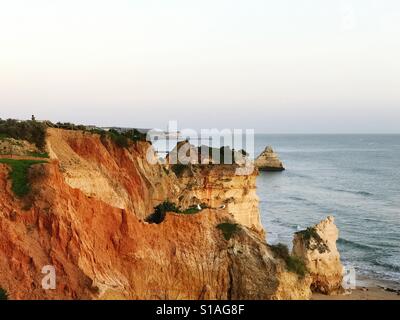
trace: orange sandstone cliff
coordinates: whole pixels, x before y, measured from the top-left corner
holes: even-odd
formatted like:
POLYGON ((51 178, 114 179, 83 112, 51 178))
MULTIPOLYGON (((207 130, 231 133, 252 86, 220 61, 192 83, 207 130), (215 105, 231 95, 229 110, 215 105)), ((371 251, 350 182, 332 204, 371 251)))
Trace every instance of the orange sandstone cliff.
POLYGON ((0 286, 7 291, 11 299, 306 299, 310 297, 312 279, 309 275, 301 276, 287 270, 284 260, 275 255, 265 241, 259 218, 255 182, 256 175, 237 177, 225 168, 199 169, 192 173, 179 176, 159 164, 151 164, 145 159, 150 145, 143 142, 134 143, 128 148, 119 148, 107 138, 85 132, 48 129, 47 143, 50 159, 48 163, 33 165, 28 173, 32 182, 30 194, 21 199, 14 196, 9 177, 10 167, 0 163, 0 286), (145 223, 145 218, 154 211, 154 206, 168 199, 186 207, 200 200, 209 207, 195 214, 168 213, 164 221, 159 224, 145 223), (42 268, 49 265, 56 268, 56 289, 42 288, 42 268), (228 239, 218 227, 222 223, 238 224, 228 239))

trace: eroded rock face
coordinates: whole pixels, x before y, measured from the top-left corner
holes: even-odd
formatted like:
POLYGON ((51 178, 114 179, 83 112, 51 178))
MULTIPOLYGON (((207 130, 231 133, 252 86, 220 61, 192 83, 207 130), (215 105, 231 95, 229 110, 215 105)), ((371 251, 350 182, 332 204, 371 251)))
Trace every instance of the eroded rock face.
POLYGON ((251 161, 246 161, 246 156, 243 152, 235 151, 227 147, 219 149, 205 146, 198 148, 185 141, 181 141, 175 147, 167 157, 168 169, 174 171, 181 191, 177 201, 181 207, 185 208, 199 204, 231 214, 237 222, 258 232, 260 235, 265 236, 264 230, 261 224, 258 203, 259 205, 259 199, 256 193, 256 179, 258 172, 251 161), (221 162, 228 161, 235 161, 235 164, 214 164, 217 160, 221 162), (182 157, 182 153, 188 162, 187 164, 181 164, 182 157), (216 160, 213 156, 218 158, 218 153, 220 157, 216 160), (217 155, 213 154, 215 151, 217 155))
POLYGON ((169 175, 163 170, 161 165, 147 161, 148 152, 152 151, 151 145, 145 142, 138 142, 129 148, 119 148, 108 139, 102 139, 100 135, 96 135, 79 131, 73 131, 54 129, 48 129, 47 147, 51 158, 59 161, 61 171, 67 184, 72 187, 79 189, 87 195, 103 201, 111 206, 132 211, 138 218, 144 218, 153 211, 154 206, 167 199, 175 199, 179 192, 178 187, 173 175, 169 175))
POLYGON ((9 294, 11 299, 279 299, 310 298, 309 282, 293 274, 289 274, 279 260, 274 259, 267 245, 254 231, 242 226, 227 241, 217 226, 222 222, 235 222, 227 212, 205 209, 198 214, 186 215, 169 213, 161 224, 149 224, 140 220, 130 211, 114 207, 67 185, 56 161, 49 164, 33 166, 38 178, 33 186, 35 195, 30 209, 22 210, 22 203, 13 196, 6 166, 0 164, 0 183, 5 191, 0 194, 0 284, 9 294), (52 265, 56 268, 57 285, 55 290, 43 290, 41 284, 43 277, 41 270, 44 265, 52 265))
POLYGON ((238 175, 235 166, 227 165, 204 165, 194 166, 193 165, 185 168, 178 176, 178 182, 182 191, 177 202, 182 206, 187 207, 198 204, 205 204, 207 207, 216 209, 220 212, 226 212, 232 215, 235 220, 239 223, 255 230, 264 236, 264 230, 261 224, 259 210, 259 199, 256 193, 256 179, 258 172, 254 169, 251 174, 245 175, 238 175))
POLYGON ((144 159, 148 147, 141 142, 128 149, 119 149, 108 141, 101 141, 99 136, 80 132, 51 129, 49 133, 48 149, 52 160, 47 164, 34 165, 31 170, 32 182, 31 196, 26 199, 18 199, 12 193, 8 167, 0 163, 0 286, 8 291, 10 299, 306 299, 310 297, 310 277, 301 277, 287 271, 284 263, 273 255, 255 225, 259 218, 251 189, 249 198, 240 205, 240 198, 246 199, 243 187, 253 188, 255 176, 242 177, 230 174, 227 168, 195 169, 191 178, 185 175, 178 177, 157 164, 151 165, 144 159), (196 214, 168 214, 161 224, 147 224, 143 218, 152 211, 154 205, 166 199, 190 203, 194 198, 211 201, 209 207, 196 214), (55 266, 57 283, 55 290, 44 290, 41 285, 43 277, 42 268, 47 265, 55 266), (239 224, 236 232, 227 240, 218 227, 222 223, 239 224), (247 211, 254 215, 246 223, 247 211), (197 178, 199 184, 190 185, 197 178), (181 190, 186 184, 187 194, 181 190), (226 202, 225 208, 217 206, 226 202), (233 197, 232 208, 228 205, 233 197))
POLYGON ((283 164, 280 160, 278 156, 273 150, 271 146, 267 146, 263 152, 259 155, 255 161, 255 165, 259 170, 264 171, 281 171, 285 170, 283 164))
POLYGON ((343 268, 340 260, 340 256, 336 246, 336 242, 338 238, 338 230, 334 222, 334 218, 330 216, 313 227, 295 234, 293 242, 293 254, 304 260, 305 264, 311 275, 312 279, 311 290, 326 294, 336 294, 342 292, 343 268))

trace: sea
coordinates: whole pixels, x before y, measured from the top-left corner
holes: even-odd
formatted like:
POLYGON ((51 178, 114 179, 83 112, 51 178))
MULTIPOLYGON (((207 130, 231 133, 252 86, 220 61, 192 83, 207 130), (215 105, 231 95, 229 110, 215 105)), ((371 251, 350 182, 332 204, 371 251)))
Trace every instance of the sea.
POLYGON ((302 135, 287 134, 283 135, 260 134, 255 136, 255 154, 261 153, 267 145, 271 145, 283 162, 286 170, 282 172, 261 172, 257 180, 257 192, 260 199, 261 219, 267 234, 267 242, 272 244, 281 243, 291 246, 294 232, 315 224, 329 215, 334 216, 339 232, 338 246, 343 264, 348 268, 354 268, 357 277, 376 280, 384 283, 389 282, 399 289, 400 285, 400 135, 316 135, 312 134, 302 135))

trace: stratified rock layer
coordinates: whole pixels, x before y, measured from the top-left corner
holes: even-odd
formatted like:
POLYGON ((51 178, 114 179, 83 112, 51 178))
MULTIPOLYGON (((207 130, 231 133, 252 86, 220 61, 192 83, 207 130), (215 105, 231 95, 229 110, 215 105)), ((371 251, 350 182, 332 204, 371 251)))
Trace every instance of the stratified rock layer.
POLYGON ((280 160, 278 156, 273 150, 271 146, 267 146, 263 152, 259 155, 255 161, 255 166, 261 171, 281 171, 285 170, 283 164, 280 160))
POLYGON ((210 208, 216 209, 220 212, 227 212, 231 214, 238 223, 258 231, 259 233, 264 234, 264 230, 261 224, 258 203, 259 205, 259 199, 256 193, 256 178, 258 173, 255 169, 250 173, 246 175, 238 175, 236 171, 237 167, 230 165, 200 165, 198 166, 192 165, 186 167, 178 176, 178 181, 182 191, 179 197, 178 202, 181 206, 186 207, 197 204, 202 204, 210 208))
MULTIPOLYGON (((32 189, 30 195, 22 199, 16 198, 12 192, 8 166, 0 164, 0 240, 0 287, 7 291, 11 299, 308 299, 311 293, 310 288, 311 278, 288 272, 284 263, 279 259, 275 258, 262 236, 252 222, 240 224, 240 215, 223 208, 214 208, 214 204, 196 214, 180 214, 168 213, 161 224, 151 224, 144 222, 144 218, 153 211, 153 206, 167 199, 191 201, 190 192, 198 197, 206 199, 207 192, 212 194, 208 198, 217 200, 219 194, 223 204, 229 187, 251 185, 254 181, 240 182, 239 178, 228 176, 233 182, 219 182, 226 174, 206 171, 193 172, 195 177, 213 181, 202 185, 211 186, 201 195, 196 186, 190 189, 187 179, 188 195, 180 189, 185 185, 185 176, 179 177, 157 164, 152 165, 146 161, 148 143, 136 143, 127 149, 118 148, 109 140, 93 134, 52 129, 49 133, 48 148, 52 160, 48 163, 31 166, 30 174, 32 189), (54 266, 56 271, 56 290, 46 290, 42 288, 42 268, 48 265, 54 266), (239 224, 227 240, 218 227, 220 223, 239 224)), ((238 189, 232 197, 240 203, 238 189)))
POLYGON ((312 277, 312 290, 318 292, 326 294, 336 294, 342 292, 343 270, 336 244, 338 237, 338 230, 334 222, 334 218, 330 216, 313 227, 295 234, 293 242, 293 254, 303 259, 312 277))

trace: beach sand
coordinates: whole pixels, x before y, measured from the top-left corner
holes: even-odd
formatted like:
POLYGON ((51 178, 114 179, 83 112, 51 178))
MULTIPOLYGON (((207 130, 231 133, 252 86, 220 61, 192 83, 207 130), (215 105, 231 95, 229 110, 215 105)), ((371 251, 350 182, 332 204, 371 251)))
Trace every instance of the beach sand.
POLYGON ((316 294, 318 293, 313 294, 312 300, 400 300, 400 295, 394 292, 389 292, 379 287, 369 287, 367 288, 358 288, 353 290, 349 293, 342 295, 337 295, 329 296, 321 294, 316 294))
POLYGON ((388 281, 378 281, 372 280, 368 278, 362 277, 357 277, 357 285, 356 289, 350 290, 344 294, 340 295, 335 295, 329 296, 321 294, 314 293, 312 299, 313 300, 400 300, 400 284, 396 282, 388 281))

